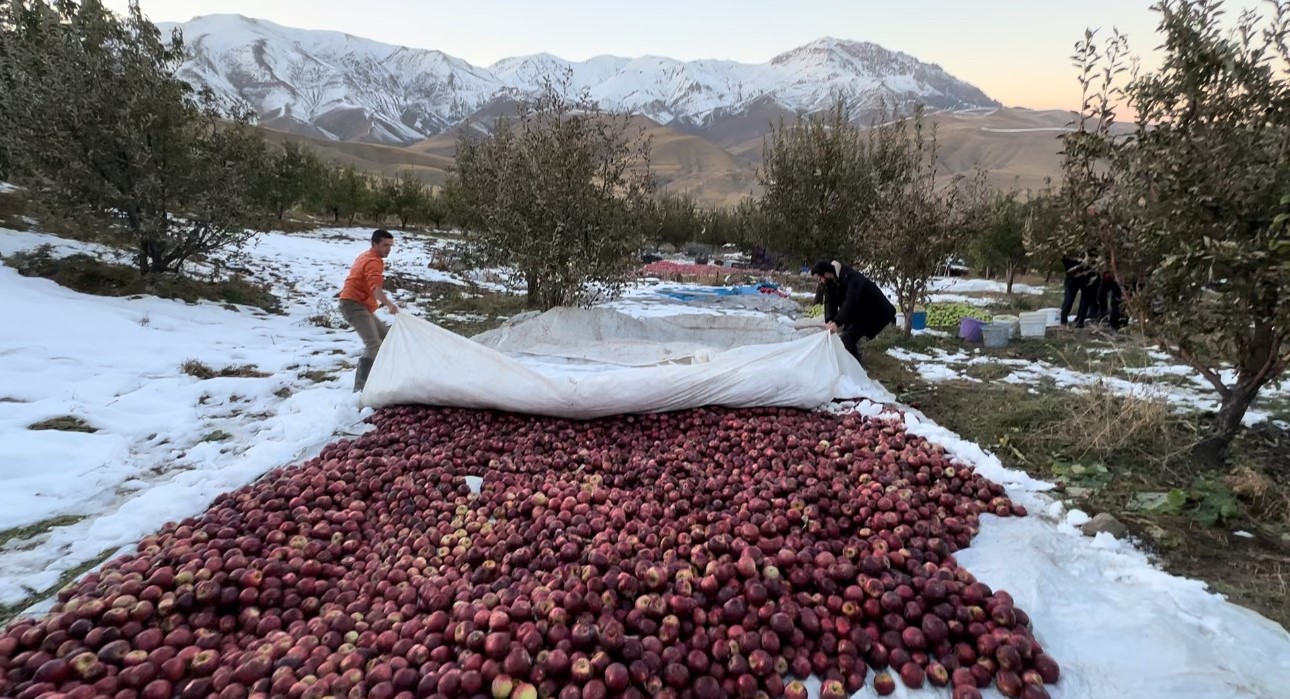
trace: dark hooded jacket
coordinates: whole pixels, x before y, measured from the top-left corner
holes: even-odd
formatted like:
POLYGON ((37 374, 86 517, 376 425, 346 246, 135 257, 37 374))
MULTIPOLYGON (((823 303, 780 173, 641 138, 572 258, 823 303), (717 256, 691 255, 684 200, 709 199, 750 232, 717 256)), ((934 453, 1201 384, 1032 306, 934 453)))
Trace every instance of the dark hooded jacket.
POLYGON ((824 283, 817 295, 824 307, 824 322, 834 322, 840 328, 854 326, 864 338, 872 339, 887 326, 895 322, 896 310, 877 284, 849 266, 833 261, 830 269, 837 277, 836 281, 824 283))

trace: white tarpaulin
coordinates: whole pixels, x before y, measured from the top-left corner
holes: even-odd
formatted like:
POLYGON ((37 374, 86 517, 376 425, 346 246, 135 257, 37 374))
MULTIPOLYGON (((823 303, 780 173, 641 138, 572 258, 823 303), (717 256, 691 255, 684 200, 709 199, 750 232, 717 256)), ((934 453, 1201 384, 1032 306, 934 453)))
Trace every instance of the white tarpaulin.
POLYGON ((650 366, 668 363, 686 363, 705 360, 714 352, 745 345, 780 343, 805 337, 811 334, 797 329, 790 323, 765 314, 684 313, 662 316, 639 318, 608 308, 555 308, 539 315, 524 315, 498 328, 473 337, 473 341, 503 352, 528 356, 559 357, 572 360, 624 366, 650 366))
MULTIPOLYGON (((891 399, 885 390, 873 383, 835 335, 817 332, 793 341, 746 345, 717 350, 685 342, 684 352, 669 352, 665 341, 650 349, 645 338, 627 338, 636 358, 653 354, 661 358, 657 364, 624 366, 573 357, 555 342, 549 355, 516 357, 455 334, 408 313, 398 314, 373 366, 361 398, 365 405, 377 408, 401 403, 499 410, 587 420, 617 414, 672 411, 705 406, 814 408, 836 399, 860 398, 891 399), (676 362, 679 354, 686 354, 686 363, 676 362)), ((600 355, 615 343, 611 337, 601 337, 600 355)))

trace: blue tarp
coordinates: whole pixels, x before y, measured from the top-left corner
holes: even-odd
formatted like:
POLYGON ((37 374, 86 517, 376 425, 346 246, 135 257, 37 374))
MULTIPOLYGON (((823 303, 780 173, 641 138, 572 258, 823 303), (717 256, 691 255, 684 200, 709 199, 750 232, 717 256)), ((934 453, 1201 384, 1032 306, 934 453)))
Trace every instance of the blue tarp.
POLYGON ((729 287, 687 287, 658 289, 657 294, 683 301, 694 301, 717 296, 758 295, 763 288, 778 289, 778 285, 772 282, 765 281, 754 285, 744 285, 729 287))

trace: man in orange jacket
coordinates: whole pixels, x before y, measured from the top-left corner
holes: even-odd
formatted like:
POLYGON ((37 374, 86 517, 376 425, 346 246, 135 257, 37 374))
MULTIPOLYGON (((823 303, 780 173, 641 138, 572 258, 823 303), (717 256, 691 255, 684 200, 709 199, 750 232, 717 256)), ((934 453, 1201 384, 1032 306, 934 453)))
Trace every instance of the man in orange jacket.
POLYGON ((375 317, 378 304, 384 305, 393 316, 400 311, 383 290, 384 259, 390 254, 394 241, 393 235, 386 230, 378 229, 371 235, 371 247, 356 258, 340 293, 340 311, 345 320, 355 329, 364 344, 364 350, 355 375, 354 392, 362 391, 381 344, 390 328, 375 317))

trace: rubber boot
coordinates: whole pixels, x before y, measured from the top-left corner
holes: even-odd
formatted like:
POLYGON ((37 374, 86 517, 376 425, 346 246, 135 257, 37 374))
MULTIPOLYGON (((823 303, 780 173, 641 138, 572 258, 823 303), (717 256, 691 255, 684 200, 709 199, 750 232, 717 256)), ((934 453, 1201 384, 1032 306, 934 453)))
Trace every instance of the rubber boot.
POLYGON ((355 375, 354 392, 360 392, 364 389, 366 381, 374 363, 374 359, 366 358, 360 358, 355 375))

